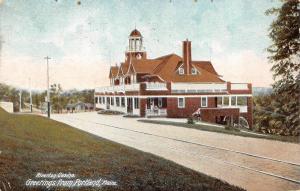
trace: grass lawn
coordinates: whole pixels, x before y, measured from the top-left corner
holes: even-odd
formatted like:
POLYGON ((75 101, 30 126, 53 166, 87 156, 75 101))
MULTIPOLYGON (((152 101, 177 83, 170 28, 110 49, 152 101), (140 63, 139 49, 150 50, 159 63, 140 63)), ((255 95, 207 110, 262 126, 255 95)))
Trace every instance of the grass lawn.
MULTIPOLYGON (((183 167, 172 162, 150 154, 133 149, 81 131, 61 123, 42 117, 31 115, 19 115, 9 114, 5 112, 0 107, 0 189, 1 187, 1 181, 9 181, 14 190, 35 190, 24 185, 27 179, 35 179, 36 173, 74 173, 76 178, 87 179, 97 179, 102 178, 117 182, 117 186, 106 186, 100 190, 213 190, 224 191, 243 190, 219 180, 183 167)), ((99 190, 99 188, 86 187, 79 190, 99 190)), ((69 190, 67 189, 57 188, 56 190, 69 190)), ((38 187, 36 190, 47 190, 38 187)))
POLYGON ((248 133, 240 131, 232 130, 228 130, 224 128, 217 127, 208 125, 196 124, 190 124, 182 122, 175 122, 158 120, 152 121, 154 120, 139 120, 140 122, 157 124, 168 125, 176 126, 180 127, 197 129, 201 130, 214 132, 218 133, 222 133, 240 136, 246 137, 259 138, 272 140, 283 141, 283 142, 300 143, 300 137, 298 136, 287 136, 273 135, 269 135, 265 136, 263 135, 251 134, 252 131, 248 131, 250 132, 248 133))

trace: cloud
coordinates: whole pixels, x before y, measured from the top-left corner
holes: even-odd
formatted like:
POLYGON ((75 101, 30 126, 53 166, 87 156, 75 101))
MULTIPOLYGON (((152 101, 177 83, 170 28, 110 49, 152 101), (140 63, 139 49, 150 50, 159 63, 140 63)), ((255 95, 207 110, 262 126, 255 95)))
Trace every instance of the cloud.
MULTIPOLYGON (((105 67, 101 66, 101 61, 97 62, 92 62, 86 65, 83 61, 78 58, 70 57, 65 57, 62 61, 58 62, 57 60, 52 59, 49 61, 50 75, 50 84, 56 83, 60 83, 64 89, 69 89, 76 88, 81 89, 88 88, 92 88, 103 85, 108 85, 107 77, 109 66, 105 67)), ((16 87, 29 88, 29 78, 31 78, 31 87, 34 89, 46 89, 46 62, 43 58, 39 59, 34 59, 31 57, 20 57, 16 58, 11 56, 5 55, 4 58, 6 62, 2 62, 0 73, 0 81, 9 84, 16 86, 16 87)))
POLYGON ((212 61, 217 71, 221 75, 223 75, 223 79, 227 81, 236 82, 244 82, 251 83, 255 86, 261 87, 264 86, 269 86, 273 83, 272 74, 270 71, 271 66, 265 57, 257 55, 254 51, 248 50, 244 50, 237 52, 235 52, 214 58, 212 61))
POLYGON ((2 29, 6 41, 3 49, 6 55, 2 59, 4 65, 0 78, 6 79, 6 82, 22 86, 26 83, 28 76, 32 75, 36 80, 36 88, 45 88, 45 62, 43 58, 47 55, 51 57, 51 76, 53 81, 61 83, 65 88, 84 87, 94 87, 108 83, 107 75, 110 59, 112 63, 124 61, 124 52, 127 45, 127 38, 135 24, 144 37, 144 43, 149 59, 171 53, 182 54, 182 40, 188 38, 192 40, 193 52, 193 60, 208 60, 211 56, 218 71, 227 79, 233 81, 252 82, 256 85, 268 85, 272 80, 268 65, 262 51, 267 45, 266 29, 271 21, 262 14, 267 7, 272 7, 272 3, 257 1, 217 1, 212 3, 208 1, 189 2, 181 1, 161 1, 157 2, 149 1, 142 1, 137 4, 133 1, 90 1, 78 6, 71 1, 45 2, 29 1, 25 3, 15 0, 4 2, 3 10, 2 29))

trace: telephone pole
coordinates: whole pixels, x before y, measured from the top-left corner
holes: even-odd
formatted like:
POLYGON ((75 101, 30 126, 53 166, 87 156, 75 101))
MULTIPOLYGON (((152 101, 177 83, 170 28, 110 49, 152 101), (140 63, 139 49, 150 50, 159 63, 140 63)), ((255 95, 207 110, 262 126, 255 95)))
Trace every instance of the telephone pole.
MULTIPOLYGON (((1 27, 2 29, 2 12, 4 11, 1 11, 1 3, 0 4, 0 75, 1 77, 2 69, 2 54, 3 44, 5 43, 3 39, 2 32, 1 27)), ((1 0, 0 1, 1 2, 1 0)))
MULTIPOLYGON (((0 75, 1 77, 2 69, 2 50, 3 44, 6 42, 2 40, 1 30, 0 33, 0 75)), ((1 25, 0 27, 1 29, 1 25)))
POLYGON ((31 82, 31 78, 29 78, 30 94, 30 112, 32 113, 33 112, 32 99, 32 93, 31 82))
POLYGON ((48 118, 50 118, 50 94, 49 79, 49 59, 51 59, 51 58, 47 56, 48 57, 43 58, 46 59, 47 65, 47 108, 48 118))
POLYGON ((19 112, 22 112, 22 90, 20 90, 19 95, 19 112))

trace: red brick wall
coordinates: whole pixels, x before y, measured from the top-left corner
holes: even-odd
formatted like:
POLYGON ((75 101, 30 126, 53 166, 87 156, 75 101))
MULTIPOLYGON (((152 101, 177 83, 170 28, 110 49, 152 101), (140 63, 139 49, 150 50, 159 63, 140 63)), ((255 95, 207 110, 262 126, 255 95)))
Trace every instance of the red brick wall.
POLYGON ((184 70, 185 74, 191 74, 191 70, 192 66, 191 63, 192 59, 191 50, 191 41, 185 40, 187 41, 183 41, 183 56, 184 70))
MULTIPOLYGON (((185 98, 185 108, 178 108, 178 98, 167 98, 167 105, 168 113, 168 117, 174 117, 172 118, 179 117, 191 117, 194 112, 201 106, 201 101, 200 97, 189 97, 191 98, 187 97, 189 98, 185 98)), ((216 107, 216 99, 212 97, 208 97, 208 107, 216 107)))
POLYGON ((142 98, 138 99, 140 100, 140 116, 143 117, 145 116, 145 112, 147 100, 146 98, 142 98))
POLYGON ((211 108, 217 107, 217 98, 215 97, 208 97, 208 107, 211 108))
POLYGON ((233 118, 236 124, 238 121, 239 114, 239 110, 238 108, 234 108, 218 109, 203 108, 202 110, 201 108, 201 118, 202 120, 207 122, 216 123, 216 117, 219 116, 233 116, 233 118))

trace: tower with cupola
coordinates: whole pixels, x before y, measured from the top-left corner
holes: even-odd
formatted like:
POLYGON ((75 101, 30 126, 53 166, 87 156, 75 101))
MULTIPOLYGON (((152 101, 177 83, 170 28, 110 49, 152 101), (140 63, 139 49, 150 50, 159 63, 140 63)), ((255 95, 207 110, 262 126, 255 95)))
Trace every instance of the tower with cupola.
POLYGON ((146 53, 145 49, 143 45, 143 37, 140 32, 136 29, 134 29, 130 34, 128 40, 128 46, 125 54, 126 58, 126 60, 131 58, 142 59, 146 59, 146 53))

